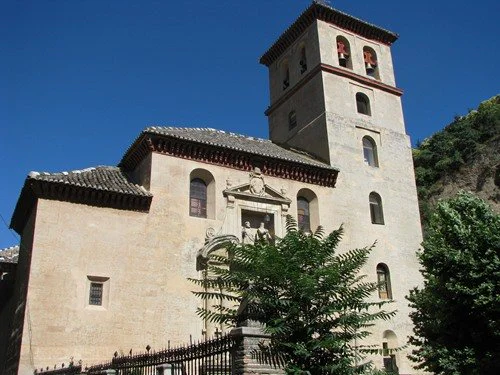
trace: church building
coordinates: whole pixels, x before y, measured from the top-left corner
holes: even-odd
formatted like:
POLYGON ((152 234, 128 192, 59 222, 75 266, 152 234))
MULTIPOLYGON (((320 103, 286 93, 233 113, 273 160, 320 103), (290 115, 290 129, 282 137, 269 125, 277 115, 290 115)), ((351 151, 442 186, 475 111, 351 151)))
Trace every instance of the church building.
MULTIPOLYGON (((312 232, 320 224, 328 232, 344 224, 343 250, 376 244, 363 273, 381 285, 373 300, 393 299, 397 315, 391 320, 378 323, 367 343, 386 348, 402 347, 413 330, 405 295, 421 281, 415 254, 422 240, 410 140, 406 134, 401 101, 402 91, 396 84, 390 49, 398 35, 315 1, 302 13, 264 53, 259 62, 269 69, 270 104, 266 111, 270 139, 260 139, 209 128, 147 127, 133 140, 117 166, 99 166, 59 173, 30 173, 25 180, 10 225, 22 237, 11 305, 1 311, 2 324, 8 324, 9 334, 1 339, 7 343, 0 359, 5 363, 4 374, 32 375, 34 368, 81 359, 85 365, 110 359, 114 352, 165 347, 167 339, 173 345, 212 336, 221 329, 206 323, 195 314, 201 303, 191 292, 195 287, 187 279, 200 277, 207 245, 221 236, 232 235, 245 243, 261 233, 273 238, 285 235, 285 216, 295 216, 301 229, 312 232)), ((417 374, 407 357, 410 348, 393 354, 372 357, 377 367, 398 368, 400 374, 417 374)))

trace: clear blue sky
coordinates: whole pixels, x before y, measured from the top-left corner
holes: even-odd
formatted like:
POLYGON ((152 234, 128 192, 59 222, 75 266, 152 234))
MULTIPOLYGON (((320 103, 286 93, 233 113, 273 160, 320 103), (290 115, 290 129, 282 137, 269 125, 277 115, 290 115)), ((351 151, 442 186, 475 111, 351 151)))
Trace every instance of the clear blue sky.
MULTIPOLYGON (((8 224, 27 173, 32 170, 55 172, 101 165, 116 165, 126 149, 144 127, 155 124, 163 125, 211 127, 259 137, 267 137, 267 120, 263 113, 269 103, 266 67, 258 65, 258 58, 309 4, 310 0, 198 1, 193 0, 179 1, 21 1, 3 0, 0 5, 0 142, 1 154, 0 213, 8 224)), ((388 0, 380 1, 340 0, 329 2, 336 8, 400 34, 400 39, 392 46, 397 85, 405 90, 403 100, 407 129, 414 142, 423 139, 449 123, 455 115, 464 114, 480 102, 499 93, 500 48, 498 39, 500 6, 499 0, 455 1, 448 0, 418 1, 388 0)), ((0 221, 0 249, 18 242, 0 221)))

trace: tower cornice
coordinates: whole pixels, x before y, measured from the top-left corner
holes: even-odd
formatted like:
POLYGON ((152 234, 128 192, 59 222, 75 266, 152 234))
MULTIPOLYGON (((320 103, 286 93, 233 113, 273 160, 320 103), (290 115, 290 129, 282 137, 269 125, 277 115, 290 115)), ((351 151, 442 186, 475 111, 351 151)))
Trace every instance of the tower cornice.
POLYGON ((327 64, 318 64, 306 75, 283 95, 271 105, 268 108, 265 112, 266 117, 270 115, 287 100, 291 97, 302 87, 318 74, 320 72, 325 72, 348 78, 352 80, 370 87, 376 88, 394 95, 399 96, 403 96, 403 90, 394 86, 385 84, 375 79, 357 74, 348 69, 337 67, 327 64))
POLYGON ((362 20, 323 4, 314 1, 297 19, 276 41, 262 56, 259 61, 263 65, 270 66, 285 50, 289 48, 306 29, 317 20, 320 20, 332 24, 371 40, 385 44, 390 45, 398 39, 398 34, 392 32, 362 20))

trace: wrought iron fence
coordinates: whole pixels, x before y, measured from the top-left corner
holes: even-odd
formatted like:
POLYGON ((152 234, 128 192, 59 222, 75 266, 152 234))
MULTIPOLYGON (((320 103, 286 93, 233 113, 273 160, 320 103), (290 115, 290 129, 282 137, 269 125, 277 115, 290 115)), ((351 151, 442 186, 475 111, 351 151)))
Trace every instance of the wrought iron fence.
MULTIPOLYGON (((115 354, 111 361, 85 368, 82 372, 90 375, 100 375, 105 374, 107 370, 115 370, 116 375, 154 375, 164 372, 173 375, 222 375, 231 374, 232 360, 232 354, 236 341, 229 335, 224 335, 207 341, 201 341, 193 344, 166 349, 155 352, 148 347, 146 352, 135 354, 123 355, 115 354)), ((40 372, 34 371, 38 375, 74 375, 82 373, 81 365, 71 368, 65 368, 40 372)))
POLYGON ((231 353, 235 340, 228 335, 224 335, 213 339, 175 348, 162 350, 157 352, 149 350, 143 353, 124 356, 120 356, 116 352, 114 358, 108 363, 92 366, 86 370, 88 375, 95 375, 102 374, 105 369, 112 369, 116 370, 117 375, 155 375, 157 366, 170 364, 171 374, 176 375, 218 375, 231 374, 231 366, 232 362, 231 353))

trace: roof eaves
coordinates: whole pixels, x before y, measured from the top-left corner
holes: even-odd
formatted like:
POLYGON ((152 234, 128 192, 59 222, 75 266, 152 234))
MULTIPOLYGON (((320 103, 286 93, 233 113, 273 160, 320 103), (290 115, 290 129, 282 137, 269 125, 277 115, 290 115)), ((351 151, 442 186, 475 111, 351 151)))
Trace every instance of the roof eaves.
POLYGON ((342 28, 359 34, 369 39, 390 45, 398 39, 398 34, 367 22, 319 2, 314 1, 280 36, 262 56, 258 61, 262 64, 268 66, 276 60, 315 20, 320 20, 334 24, 342 28))
MULTIPOLYGON (((177 139, 197 144, 223 148, 261 157, 279 160, 308 167, 316 167, 321 169, 325 169, 339 171, 337 167, 327 164, 315 159, 311 154, 304 155, 304 152, 297 152, 297 150, 290 150, 274 143, 269 140, 255 137, 251 137, 238 134, 210 128, 165 127, 159 126, 150 126, 143 130, 139 136, 127 150, 119 165, 131 169, 137 164, 138 159, 142 159, 144 152, 140 152, 144 143, 149 141, 148 136, 177 139), (274 145, 271 147, 278 147, 284 152, 293 152, 297 157, 297 159, 293 159, 284 155, 277 156, 263 151, 260 152, 252 151, 236 146, 220 142, 209 142, 197 139, 191 135, 176 134, 168 133, 169 129, 171 131, 182 131, 186 130, 199 131, 207 131, 247 140, 252 141, 261 142, 267 145, 274 145), (142 156, 133 154, 136 148, 142 156)), ((150 145, 149 150, 151 151, 155 148, 150 145)))
MULTIPOLYGON (((135 186, 140 188, 141 192, 128 191, 124 189, 112 189, 108 187, 100 186, 91 186, 80 182, 60 180, 49 180, 43 177, 58 175, 70 175, 72 172, 65 172, 53 174, 45 172, 30 172, 24 183, 11 220, 10 228, 14 229, 17 233, 21 234, 34 206, 39 198, 77 203, 100 207, 107 207, 111 208, 144 212, 148 212, 153 196, 150 192, 138 185, 134 184, 135 186)), ((93 169, 87 169, 86 172, 93 169)))

